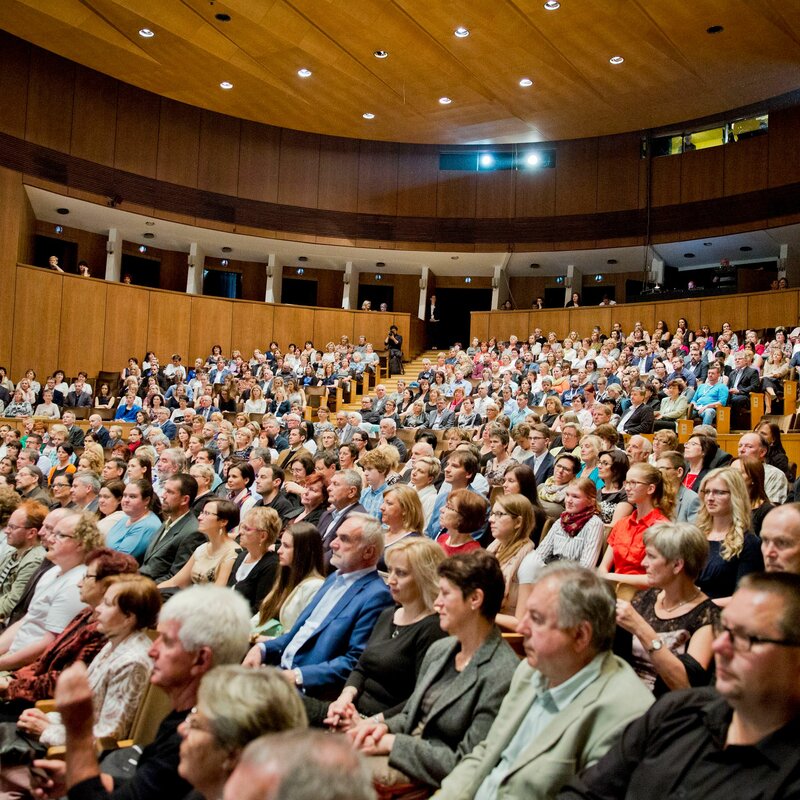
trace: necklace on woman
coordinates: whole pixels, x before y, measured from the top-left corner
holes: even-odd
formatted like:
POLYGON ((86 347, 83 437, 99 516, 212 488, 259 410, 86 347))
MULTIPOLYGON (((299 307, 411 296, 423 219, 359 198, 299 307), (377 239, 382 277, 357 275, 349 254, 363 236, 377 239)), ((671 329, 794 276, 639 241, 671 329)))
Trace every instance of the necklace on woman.
POLYGON ((687 604, 691 602, 697 598, 702 592, 698 589, 690 598, 683 600, 675 605, 671 607, 667 607, 664 601, 664 598, 661 599, 662 604, 662 608, 665 612, 670 613, 676 610, 682 606, 687 604))

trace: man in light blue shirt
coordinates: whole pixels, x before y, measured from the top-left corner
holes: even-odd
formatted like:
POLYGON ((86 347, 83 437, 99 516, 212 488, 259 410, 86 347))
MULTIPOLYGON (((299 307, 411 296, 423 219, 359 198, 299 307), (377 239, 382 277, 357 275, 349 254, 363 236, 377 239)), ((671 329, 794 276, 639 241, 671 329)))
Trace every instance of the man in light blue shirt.
POLYGON ((719 366, 715 364, 709 366, 706 381, 698 385, 692 400, 694 415, 701 417, 703 425, 714 425, 718 406, 727 406, 729 394, 728 387, 724 385, 720 379, 720 373, 719 366))

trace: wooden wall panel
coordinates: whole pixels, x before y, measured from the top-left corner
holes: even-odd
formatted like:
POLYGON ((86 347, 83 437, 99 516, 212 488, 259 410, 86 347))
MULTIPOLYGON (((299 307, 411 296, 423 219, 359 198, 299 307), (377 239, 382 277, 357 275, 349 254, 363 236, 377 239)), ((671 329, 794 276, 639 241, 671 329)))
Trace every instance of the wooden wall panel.
POLYGON ((602 137, 598 141, 597 211, 608 211, 638 208, 639 201, 640 144, 640 136, 636 133, 617 136, 602 137))
POLYGON ((222 194, 236 195, 238 183, 240 140, 240 122, 237 118, 201 110, 197 183, 198 188, 222 194))
POLYGON ((681 161, 681 203, 686 203, 704 200, 722 196, 723 190, 724 147, 716 147, 699 150, 690 151, 674 157, 681 161))
POLYGON ((30 50, 28 43, 12 37, 4 37, 0 52, 0 102, 2 110, 0 114, 0 131, 21 139, 25 139, 25 134, 29 84, 30 50))
POLYGON ((517 174, 515 194, 515 214, 519 217, 550 217, 555 214, 556 190, 556 169, 542 169, 521 171, 517 174))
POLYGON ((235 346, 241 350, 244 356, 249 356, 257 348, 263 351, 268 349, 270 341, 274 338, 273 333, 274 306, 261 303, 255 303, 237 302, 233 311, 233 339, 235 346))
POLYGON ((0 362, 10 369, 13 342, 14 318, 12 302, 19 273, 21 281, 29 274, 27 270, 20 272, 16 265, 22 254, 21 241, 27 238, 29 252, 33 237, 34 224, 29 202, 22 185, 22 175, 18 172, 0 168, 0 197, 4 199, 0 203, 0 283, 3 287, 5 302, 5 313, 0 314, 0 362))
POLYGON ((205 357, 211 353, 213 345, 220 344, 224 353, 229 353, 234 347, 232 336, 233 315, 235 304, 227 300, 213 298, 192 296, 191 301, 191 314, 188 353, 190 359, 200 356, 205 357))
POLYGON ((556 215, 562 215, 592 213, 597 210, 598 152, 598 139, 575 140, 559 143, 557 154, 556 181, 556 215))
POLYGON ((795 325, 798 319, 798 292, 791 290, 776 293, 768 292, 749 295, 747 302, 747 326, 752 328, 771 327, 782 324, 791 328, 795 325))
POLYGON ((54 368, 59 354, 59 338, 63 276, 44 269, 26 268, 17 281, 14 299, 14 320, 12 354, 9 373, 17 380, 31 367, 39 375, 44 375, 54 368))
POLYGON ((439 149, 436 145, 420 146, 404 144, 399 145, 397 191, 397 214, 407 216, 435 216, 437 212, 437 194, 439 149))
POLYGON ((358 208, 359 157, 359 144, 358 140, 334 137, 325 137, 321 139, 318 184, 318 207, 349 212, 356 212, 358 208))
POLYGON ((569 331, 575 331, 582 337, 588 337, 595 325, 599 325, 602 332, 606 333, 610 332, 612 325, 612 307, 596 308, 585 307, 587 308, 570 309, 569 314, 569 331))
POLYGON ((381 349, 389 328, 393 323, 394 316, 390 313, 372 312, 359 312, 354 312, 353 333, 353 341, 357 341, 358 337, 362 335, 366 336, 367 342, 372 342, 376 349, 381 349))
POLYGON ((766 136, 760 136, 755 138, 729 144, 721 148, 724 156, 724 192, 725 196, 741 194, 766 188, 768 184, 768 159, 770 138, 766 136))
POLYGON ((132 356, 137 357, 141 363, 147 348, 147 339, 149 319, 149 290, 120 284, 109 284, 107 288, 105 315, 105 336, 103 354, 103 369, 107 371, 122 370, 127 364, 128 358, 132 356))
POLYGON ((477 176, 476 217, 481 218, 509 218, 515 216, 514 196, 515 194, 514 183, 517 172, 513 170, 500 170, 488 172, 479 172, 477 176))
POLYGON ((241 120, 237 196, 267 202, 277 202, 278 182, 280 155, 280 129, 272 126, 266 126, 248 121, 241 120))
POLYGON ((456 217, 467 218, 474 217, 476 213, 477 172, 447 171, 440 171, 438 177, 436 215, 440 217, 456 217))
POLYGON ((277 203, 313 208, 317 208, 320 153, 320 136, 313 134, 285 129, 281 131, 280 156, 277 203))
POLYGON ((477 337, 481 341, 487 341, 490 335, 489 330, 489 324, 492 317, 491 312, 471 312, 470 335, 471 338, 477 337))
POLYGON ((63 152, 69 152, 73 110, 73 100, 75 77, 75 64, 48 52, 37 50, 35 58, 31 58, 27 109, 26 110, 26 140, 63 152))
POLYGON ((492 328, 489 334, 503 341, 507 341, 511 335, 516 335, 519 339, 523 340, 527 339, 529 323, 529 311, 506 311, 504 312, 498 312, 492 319, 492 328))
MULTIPOLYGON (((561 338, 568 333, 569 321, 569 311, 562 309, 551 309, 547 310, 537 310, 531 312, 529 321, 530 333, 537 328, 541 329, 546 338, 550 331, 555 331, 561 338)), ((491 327, 491 321, 489 335, 492 336, 491 327)))
POLYGON ((152 178, 156 176, 159 134, 159 115, 154 113, 143 113, 143 108, 149 108, 152 101, 152 95, 142 90, 126 84, 119 85, 115 142, 114 166, 119 169, 152 178))
POLYGON ((310 307, 285 305, 287 306, 274 306, 274 317, 272 338, 278 342, 281 351, 285 352, 289 343, 294 343, 301 347, 304 342, 313 331, 315 309, 310 307))
MULTIPOLYGON (((696 315, 697 314, 696 305, 693 310, 694 319, 687 316, 687 320, 694 329, 707 324, 713 333, 721 330, 723 322, 729 322, 734 330, 747 327, 748 307, 748 302, 731 302, 730 298, 715 298, 703 299, 699 301, 699 320, 696 315)), ((671 322, 673 332, 677 321, 677 316, 671 322)))
POLYGON ((115 139, 119 81, 77 65, 76 74, 71 145, 72 155, 94 162, 109 166, 114 166, 115 139))
POLYGON ((314 313, 312 341, 319 350, 324 352, 328 341, 338 345, 341 335, 346 335, 353 342, 353 313, 345 310, 325 309, 316 309, 314 313))
POLYGON ((147 335, 147 350, 155 352, 161 363, 166 363, 173 353, 189 353, 189 344, 191 317, 191 296, 170 292, 150 291, 149 316, 147 335))
POLYGON ((197 108, 162 98, 159 128, 157 168, 157 179, 189 187, 198 187, 198 172, 201 111, 197 108))
POLYGON ((652 186, 651 193, 653 206, 671 205, 681 203, 681 155, 660 157, 652 159, 652 173, 651 178, 652 186))
POLYGON ((358 180, 358 212, 365 213, 396 215, 397 208, 399 148, 397 144, 361 140, 360 145, 358 180))
POLYGON ((88 279, 77 276, 64 276, 61 302, 58 356, 57 362, 67 375, 73 377, 82 369, 91 376, 95 375, 102 369, 105 334, 105 313, 107 289, 109 285, 104 280, 88 279))
POLYGON ((800 131, 800 105, 770 113, 769 120, 768 149, 768 182, 770 187, 783 185, 800 181, 800 147, 798 147, 798 131, 800 131))

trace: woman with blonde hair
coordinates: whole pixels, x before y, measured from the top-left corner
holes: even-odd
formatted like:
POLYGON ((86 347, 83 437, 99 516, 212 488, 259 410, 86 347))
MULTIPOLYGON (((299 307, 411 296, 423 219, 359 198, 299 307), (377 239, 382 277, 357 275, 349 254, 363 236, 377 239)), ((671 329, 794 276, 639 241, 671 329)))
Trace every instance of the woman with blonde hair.
POLYGON ((441 471, 441 466, 439 460, 432 456, 426 456, 421 458, 417 458, 412 467, 410 479, 410 484, 417 493, 422 506, 424 526, 423 530, 427 528, 435 505, 437 494, 435 483, 441 471))
POLYGON ((105 461, 103 450, 99 444, 89 444, 84 447, 83 452, 78 460, 78 470, 89 470, 97 475, 101 474, 105 461))
POLYGON ((398 542, 387 555, 389 571, 388 585, 396 606, 384 610, 378 619, 366 647, 338 698, 329 705, 303 696, 311 725, 324 724, 341 731, 348 730, 364 717, 371 717, 376 723, 398 712, 415 688, 420 667, 430 644, 445 636, 433 607, 438 591, 438 567, 445 557, 440 547, 426 537, 412 537, 398 542))
POLYGON ((274 546, 282 526, 281 519, 273 508, 260 506, 244 512, 238 528, 239 543, 242 549, 234 562, 228 581, 228 586, 235 589, 247 599, 253 613, 257 611, 263 599, 273 586, 279 566, 274 546))
POLYGON ((602 488, 604 484, 603 480, 599 476, 599 457, 603 447, 602 441, 599 437, 592 434, 587 434, 580 439, 580 445, 581 468, 577 477, 586 477, 593 482, 598 489, 602 488))
POLYGON ((516 631, 519 587, 518 571, 523 560, 535 547, 530 538, 534 528, 535 519, 533 506, 527 498, 520 494, 503 494, 496 497, 489 519, 493 541, 487 548, 487 552, 493 554, 498 559, 503 575, 506 588, 500 612, 496 618, 497 625, 507 630, 516 631))
POLYGON ((421 502, 415 489, 408 485, 399 483, 386 489, 380 509, 382 522, 385 529, 384 534, 384 552, 378 563, 378 569, 385 572, 387 568, 386 554, 391 547, 395 546, 408 537, 418 536, 422 533, 424 520, 421 502))
POLYGON ((646 529, 658 522, 670 522, 676 503, 675 488, 664 479, 660 470, 646 463, 636 463, 629 468, 624 485, 628 500, 635 508, 633 513, 615 523, 608 537, 608 547, 599 568, 600 573, 618 584, 618 594, 629 600, 635 591, 648 585, 642 562, 645 554, 643 535, 646 529))
POLYGON ((697 581, 697 586, 720 605, 726 605, 733 593, 740 578, 747 574, 764 570, 764 566, 759 539, 750 531, 751 519, 751 507, 745 482, 739 470, 728 467, 711 470, 700 485, 701 506, 696 519, 696 525, 706 537, 709 543, 709 557, 697 581))

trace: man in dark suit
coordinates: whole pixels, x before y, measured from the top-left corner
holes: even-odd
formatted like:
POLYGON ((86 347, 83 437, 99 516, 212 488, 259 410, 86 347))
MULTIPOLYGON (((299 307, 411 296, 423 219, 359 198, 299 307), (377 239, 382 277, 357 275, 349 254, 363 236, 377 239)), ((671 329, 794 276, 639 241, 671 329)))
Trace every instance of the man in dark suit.
POLYGON ((750 393, 759 391, 760 379, 757 371, 749 366, 750 360, 746 352, 738 350, 734 355, 735 368, 731 373, 728 380, 729 402, 732 408, 732 423, 737 423, 747 414, 748 420, 744 427, 749 428, 750 393))
POLYGON ((322 538, 324 560, 328 575, 332 571, 331 562, 332 555, 331 544, 339 528, 351 513, 365 513, 364 507, 358 502, 362 488, 362 478, 359 472, 350 468, 336 473, 331 480, 328 490, 328 495, 332 505, 321 517, 317 526, 322 538))
POLYGON ((202 394, 199 399, 196 411, 197 415, 202 417, 205 420, 209 420, 212 414, 219 411, 219 408, 212 405, 212 398, 206 394, 202 394))
POLYGON ((377 571, 377 563, 383 551, 383 535, 380 522, 365 514, 351 514, 339 528, 331 546, 333 551, 332 564, 335 569, 300 616, 291 630, 281 636, 253 647, 243 662, 247 666, 257 667, 263 663, 277 665, 289 673, 294 684, 309 696, 324 699, 336 697, 364 649, 377 619, 383 610, 393 604, 390 593, 377 571))
POLYGON ((184 473, 177 473, 165 481, 161 502, 165 518, 164 524, 156 531, 146 550, 140 572, 158 583, 173 577, 187 562, 197 547, 206 541, 205 536, 198 531, 198 519, 190 510, 198 490, 197 482, 194 477, 184 473))
POLYGON ((654 411, 644 403, 645 393, 642 387, 636 386, 631 389, 631 406, 622 416, 617 428, 620 433, 635 434, 652 433, 654 426, 654 411))
POLYGON ((304 427, 289 429, 288 436, 289 448, 280 452, 276 464, 286 471, 292 462, 302 453, 307 453, 310 457, 311 451, 304 447, 307 434, 304 427))
POLYGON ((454 412, 447 409, 447 400, 441 393, 437 399, 436 408, 431 411, 428 416, 427 427, 434 430, 454 427, 455 421, 454 412))
POLYGON ((534 471, 537 487, 553 474, 555 462, 554 456, 549 452, 550 438, 550 431, 546 425, 539 423, 531 427, 530 440, 532 456, 522 462, 534 471))
POLYGON ((631 366, 635 367, 639 372, 641 374, 647 374, 652 369, 653 363, 653 354, 647 354, 647 347, 643 343, 637 346, 635 354, 631 360, 631 366))
POLYGON ((101 487, 101 483, 99 478, 94 473, 86 470, 75 473, 70 491, 70 496, 72 501, 78 510, 94 513, 98 513, 98 498, 101 487))
POLYGON ((75 448, 83 447, 85 435, 82 429, 75 425, 75 414, 71 411, 65 410, 62 415, 62 423, 67 429, 67 442, 75 448))
POLYGON ((110 434, 107 428, 103 425, 103 421, 99 414, 93 414, 88 418, 89 426, 89 433, 91 433, 95 441, 105 448, 108 442, 110 434))

